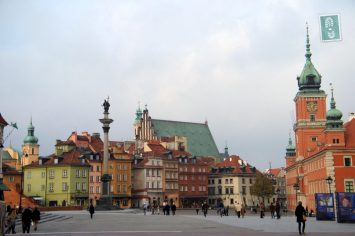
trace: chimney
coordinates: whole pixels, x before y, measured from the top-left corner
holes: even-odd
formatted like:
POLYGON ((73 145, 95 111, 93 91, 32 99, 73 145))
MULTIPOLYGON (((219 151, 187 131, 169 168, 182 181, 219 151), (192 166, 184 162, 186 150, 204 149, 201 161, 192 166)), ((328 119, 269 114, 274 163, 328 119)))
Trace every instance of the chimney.
POLYGON ((349 114, 348 121, 350 121, 355 118, 355 112, 350 112, 349 114))

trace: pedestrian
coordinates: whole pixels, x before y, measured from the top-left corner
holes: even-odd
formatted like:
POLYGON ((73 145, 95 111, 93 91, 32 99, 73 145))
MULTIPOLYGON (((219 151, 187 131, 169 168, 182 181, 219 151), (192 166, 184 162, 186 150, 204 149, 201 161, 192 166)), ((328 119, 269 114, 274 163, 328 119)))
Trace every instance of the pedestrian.
POLYGON ((32 216, 33 212, 32 214, 32 209, 29 207, 28 207, 24 209, 22 213, 22 225, 23 233, 29 233, 30 231, 32 216))
POLYGON ((95 209, 92 203, 91 203, 89 208, 90 216, 91 220, 93 217, 94 212, 95 214, 95 209))
POLYGON ((272 220, 273 219, 275 218, 275 207, 273 203, 271 203, 269 208, 270 210, 272 220))
POLYGON ((265 206, 263 202, 261 202, 260 205, 260 218, 264 218, 265 206))
POLYGON ((167 203, 165 200, 163 203, 163 214, 166 215, 166 207, 167 203))
POLYGON ((166 215, 170 215, 170 205, 167 203, 165 207, 165 209, 166 215))
POLYGON ((205 217, 207 216, 209 206, 208 205, 206 201, 202 204, 202 210, 205 217))
POLYGON ((11 232, 12 234, 16 234, 15 227, 16 227, 16 223, 17 213, 16 208, 11 208, 9 211, 8 215, 6 221, 7 219, 7 228, 5 232, 5 233, 9 234, 11 232))
POLYGON ((237 202, 235 206, 235 210, 238 217, 239 218, 240 218, 241 212, 241 206, 239 202, 237 202))
POLYGON ((298 227, 299 233, 300 235, 305 233, 305 229, 306 215, 305 217, 306 212, 304 207, 302 206, 302 202, 300 201, 299 200, 298 205, 295 210, 295 215, 297 218, 298 227), (303 224, 302 231, 301 230, 301 223, 303 224))
POLYGON ((244 204, 241 204, 241 215, 243 219, 244 217, 244 216, 246 212, 246 208, 244 204))
POLYGON ((147 203, 145 202, 144 201, 143 206, 144 215, 146 215, 147 207, 147 203))
POLYGON ((172 215, 175 215, 176 210, 176 206, 174 202, 173 203, 171 207, 172 215))
POLYGON ((280 213, 281 209, 281 207, 279 201, 277 201, 276 204, 275 208, 276 214, 277 219, 280 219, 281 215, 280 213))
POLYGON ((37 227, 39 223, 40 219, 40 212, 38 208, 36 207, 35 207, 32 214, 32 219, 34 223, 34 230, 37 231, 37 227))
POLYGON ((228 216, 229 214, 229 205, 227 205, 227 207, 225 209, 225 215, 228 216))
POLYGON ((195 208, 196 212, 197 216, 199 213, 199 205, 197 203, 194 205, 196 209, 195 208))

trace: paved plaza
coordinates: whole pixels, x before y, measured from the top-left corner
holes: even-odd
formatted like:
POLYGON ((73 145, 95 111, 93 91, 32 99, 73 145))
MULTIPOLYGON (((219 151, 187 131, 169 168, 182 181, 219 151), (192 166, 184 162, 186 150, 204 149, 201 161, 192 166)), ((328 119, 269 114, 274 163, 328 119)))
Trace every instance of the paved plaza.
MULTIPOLYGON (((146 216, 140 210, 124 210, 122 211, 96 212, 93 219, 91 220, 87 211, 73 211, 53 212, 53 214, 67 216, 52 221, 44 222, 39 225, 39 230, 35 232, 31 228, 31 235, 38 235, 66 236, 73 235, 103 235, 107 236, 120 235, 142 235, 146 236, 151 235, 161 236, 165 235, 172 236, 203 235, 208 236, 216 235, 220 236, 227 235, 298 235, 295 217, 291 216, 284 216, 280 220, 272 219, 268 216, 261 220, 257 215, 247 215, 244 219, 238 218, 234 215, 220 217, 213 211, 205 218, 201 213, 197 216, 194 210, 178 210, 176 216, 152 215, 148 212, 146 216)), ((355 224, 340 224, 335 222, 323 221, 316 221, 314 217, 307 220, 306 235, 336 235, 355 235, 355 224)), ((20 235, 21 229, 19 224, 16 229, 18 235, 20 235)))

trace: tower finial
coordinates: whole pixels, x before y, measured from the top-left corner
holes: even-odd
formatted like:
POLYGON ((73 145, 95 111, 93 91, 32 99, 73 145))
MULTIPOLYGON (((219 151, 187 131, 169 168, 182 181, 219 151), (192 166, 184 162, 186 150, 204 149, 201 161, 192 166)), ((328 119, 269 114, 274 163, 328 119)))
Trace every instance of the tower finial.
POLYGON ((307 60, 311 60, 310 59, 312 55, 311 51, 310 50, 309 34, 309 31, 308 22, 306 22, 306 30, 307 34, 306 41, 306 52, 305 57, 306 55, 307 60))
POLYGON ((333 85, 331 84, 333 83, 330 83, 331 91, 331 104, 330 102, 331 106, 331 110, 332 109, 336 108, 336 105, 333 93, 334 89, 333 85))

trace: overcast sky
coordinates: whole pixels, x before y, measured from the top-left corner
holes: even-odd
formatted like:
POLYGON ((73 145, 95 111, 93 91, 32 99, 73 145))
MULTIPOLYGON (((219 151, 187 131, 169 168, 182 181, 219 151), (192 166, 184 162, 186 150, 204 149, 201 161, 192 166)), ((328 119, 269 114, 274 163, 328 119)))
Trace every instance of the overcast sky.
MULTIPOLYGON (((236 154, 261 170, 269 167, 269 160, 273 167, 285 166, 284 158, 289 134, 295 119, 295 106, 293 100, 298 90, 296 77, 300 74, 305 62, 306 20, 309 24, 312 58, 313 63, 322 76, 322 89, 330 93, 329 82, 334 84, 337 107, 344 113, 343 120, 347 120, 349 112, 355 112, 355 1, 297 1, 274 0, 262 1, 222 1, 193 0, 139 1, 47 1, 30 1, 0 0, 0 112, 8 122, 17 122, 19 129, 14 131, 4 144, 20 150, 31 115, 40 146, 40 156, 53 153, 56 139, 66 140, 73 131, 103 132, 98 119, 102 117, 104 98, 110 97, 110 117, 115 120, 111 125, 110 140, 131 140, 133 136, 133 122, 139 101, 142 107, 147 104, 151 118, 203 123, 206 119, 219 149, 222 153, 227 142, 230 154, 236 154), (320 41, 319 14, 340 13, 343 40, 339 42, 324 43, 320 41)), ((12 128, 5 128, 5 136, 12 128)))

